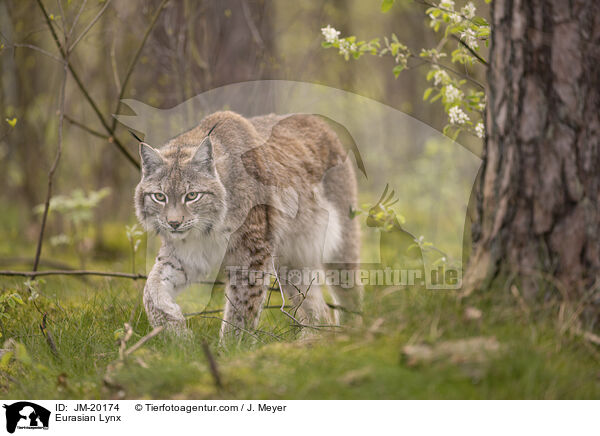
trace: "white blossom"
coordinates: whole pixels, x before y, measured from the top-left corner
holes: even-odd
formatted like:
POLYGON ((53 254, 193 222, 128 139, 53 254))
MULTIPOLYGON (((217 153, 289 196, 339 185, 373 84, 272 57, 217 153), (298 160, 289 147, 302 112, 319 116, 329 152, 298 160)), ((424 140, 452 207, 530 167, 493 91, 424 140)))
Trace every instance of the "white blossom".
POLYGON ((452 103, 460 101, 464 95, 462 91, 450 84, 445 86, 443 90, 446 102, 452 103))
POLYGON ((326 25, 328 26, 321 29, 322 33, 325 38, 326 42, 330 43, 334 43, 338 40, 340 33, 340 31, 338 31, 334 28, 329 25, 326 25))
POLYGON ((461 10, 461 12, 466 18, 471 19, 475 16, 475 13, 476 9, 472 2, 468 2, 461 10))
POLYGON ((452 106, 454 107, 451 107, 448 113, 451 124, 456 124, 460 125, 465 124, 468 120, 469 122, 469 118, 467 115, 461 108, 457 106, 452 106))
POLYGON ((485 133, 484 126, 482 122, 478 122, 475 128, 475 130, 477 137, 482 138, 483 138, 485 133))
POLYGON ((462 17, 457 13, 452 13, 448 15, 452 23, 458 23, 462 21, 462 17))
POLYGON ((339 53, 345 56, 347 56, 350 54, 351 46, 349 42, 347 40, 343 39, 341 40, 339 40, 339 53))
POLYGON ((454 10, 454 1, 452 0, 441 0, 439 4, 439 7, 445 9, 454 10))
POLYGON ((461 32, 460 35, 461 40, 462 40, 468 45, 472 48, 477 48, 478 46, 476 35, 474 30, 470 28, 467 28, 467 29, 461 32))
POLYGON ((443 83, 447 82, 450 79, 448 73, 447 75, 446 71, 440 69, 435 72, 433 77, 434 79, 434 85, 436 86, 443 83))

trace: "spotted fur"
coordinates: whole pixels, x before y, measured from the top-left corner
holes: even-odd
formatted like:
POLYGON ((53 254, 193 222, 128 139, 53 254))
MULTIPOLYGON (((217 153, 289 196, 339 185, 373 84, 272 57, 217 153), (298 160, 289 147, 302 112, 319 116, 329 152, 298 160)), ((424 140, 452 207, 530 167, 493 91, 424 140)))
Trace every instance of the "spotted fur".
MULTIPOLYGON (((220 265, 229 273, 225 292, 226 300, 221 336, 256 328, 267 293, 268 278, 273 276, 274 268, 299 269, 303 268, 322 269, 324 262, 335 262, 345 268, 354 268, 359 260, 359 231, 357 221, 350 218, 349 211, 356 206, 356 183, 353 168, 341 143, 331 128, 320 118, 312 115, 264 116, 247 119, 233 112, 218 112, 203 119, 197 127, 176 137, 158 150, 141 143, 142 177, 135 194, 136 214, 146 229, 161 235, 162 247, 147 280, 143 302, 152 325, 165 324, 176 329, 184 327, 184 316, 173 298, 188 285, 202 278, 211 268, 220 265), (267 280, 252 283, 244 280, 241 272, 230 266, 262 272, 267 280), (185 202, 189 192, 203 193, 197 201, 185 202)), ((281 283, 290 304, 301 304, 296 314, 301 323, 334 322, 319 286, 313 285, 304 297, 289 283, 281 283)), ((360 304, 361 288, 344 289, 332 287, 331 291, 336 303, 355 311, 360 304)))

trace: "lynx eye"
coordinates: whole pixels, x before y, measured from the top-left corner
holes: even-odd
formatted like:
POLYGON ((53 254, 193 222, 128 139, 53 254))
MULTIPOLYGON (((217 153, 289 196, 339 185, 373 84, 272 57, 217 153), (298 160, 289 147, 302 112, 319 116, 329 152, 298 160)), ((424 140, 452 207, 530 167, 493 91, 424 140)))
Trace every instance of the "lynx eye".
POLYGON ((162 193, 158 192, 159 193, 152 193, 151 196, 152 198, 155 202, 164 204, 166 201, 166 195, 162 193))
POLYGON ((188 192, 184 197, 184 202, 190 203, 191 202, 197 201, 201 196, 201 193, 197 192, 188 192))

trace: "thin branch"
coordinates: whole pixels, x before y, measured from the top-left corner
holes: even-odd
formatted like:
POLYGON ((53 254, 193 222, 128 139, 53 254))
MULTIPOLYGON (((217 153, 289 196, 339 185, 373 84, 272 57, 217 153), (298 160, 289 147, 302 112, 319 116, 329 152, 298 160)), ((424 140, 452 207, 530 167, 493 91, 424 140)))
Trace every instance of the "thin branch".
POLYGON ((70 39, 77 23, 87 3, 87 0, 83 0, 83 1, 78 11, 77 15, 76 15, 69 31, 68 37, 70 39))
MULTIPOLYGON (((64 118, 65 96, 66 86, 68 75, 68 54, 64 59, 64 73, 59 96, 59 106, 58 110, 59 120, 58 130, 57 149, 54 161, 48 173, 47 191, 42 219, 33 266, 33 272, 37 271, 41 254, 43 243, 45 229, 50 206, 50 201, 52 194, 53 179, 62 154, 63 126, 64 118)), ((65 44, 67 37, 65 32, 65 44)), ((35 274, 31 277, 35 278, 35 274)))
POLYGON ((487 67, 489 65, 487 61, 472 48, 465 42, 461 39, 455 35, 451 36, 458 41, 460 45, 464 47, 475 57, 483 64, 487 67))
POLYGON ((85 36, 88 32, 100 18, 110 4, 112 0, 106 0, 105 4, 95 17, 91 21, 68 49, 69 53, 73 51, 76 46, 85 36))
POLYGON ((282 300, 282 303, 280 309, 281 312, 295 322, 297 326, 301 327, 316 328, 316 327, 304 324, 298 321, 295 317, 285 310, 285 297, 284 293, 275 264, 275 259, 276 258, 272 257, 272 264, 274 272, 275 278, 279 287, 282 300))
POLYGON ((125 357, 125 352, 127 344, 127 341, 132 337, 133 333, 133 329, 129 323, 124 323, 124 332, 119 341, 119 349, 118 351, 120 360, 123 361, 125 357))
MULTIPOLYGON (((120 90, 116 107, 114 114, 118 114, 127 85, 135 67, 141 55, 143 48, 163 9, 169 0, 163 0, 159 6, 146 30, 141 42, 129 66, 120 90)), ((113 133, 116 128, 117 119, 114 117, 111 126, 111 130, 113 133)))
POLYGON ((330 308, 334 310, 339 310, 343 312, 359 315, 363 315, 361 311, 355 311, 348 309, 343 306, 335 304, 330 303, 326 303, 326 305, 330 308))
POLYGON ((147 276, 140 274, 133 274, 117 272, 89 271, 91 270, 56 270, 34 271, 22 271, 0 270, 0 276, 16 276, 27 277, 48 276, 56 275, 73 276, 82 276, 86 275, 125 278, 136 280, 141 279, 146 279, 147 276))
MULTIPOLYGON (((69 70, 79 88, 97 116, 99 120, 109 135, 114 137, 113 143, 138 170, 140 165, 119 140, 114 135, 114 129, 111 129, 95 102, 83 84, 77 73, 69 62, 67 62, 69 70)), ((56 45, 63 59, 66 59, 66 54, 60 42, 47 12, 41 0, 36 0, 44 16, 46 22, 50 30, 56 45)))
POLYGON ((110 52, 111 64, 113 74, 116 88, 116 92, 119 92, 121 85, 118 72, 117 70, 116 59, 115 46, 116 40, 114 36, 113 35, 110 52))
POLYGON ((417 68, 428 63, 434 65, 436 65, 452 73, 469 81, 483 90, 485 90, 485 86, 480 82, 470 76, 441 63, 428 59, 421 58, 411 54, 410 56, 416 58, 422 61, 422 62, 409 68, 417 68))
POLYGON ((157 326, 159 327, 156 327, 149 333, 143 337, 135 344, 124 352, 124 356, 126 357, 130 355, 136 351, 152 338, 160 333, 166 327, 162 326, 157 326))
POLYGON ((85 125, 80 122, 75 120, 69 116, 65 114, 64 116, 67 121, 71 124, 76 126, 89 133, 95 136, 108 140, 109 142, 114 139, 112 136, 108 136, 89 127, 85 125))
POLYGON ((67 31, 67 27, 65 11, 64 11, 61 0, 56 0, 57 5, 59 9, 60 17, 60 21, 62 22, 62 26, 61 31, 62 29, 64 40, 63 38, 63 42, 65 49, 67 46, 67 38, 68 40, 67 31))
MULTIPOLYGON (((60 275, 69 276, 100 276, 122 278, 137 280, 147 279, 147 275, 117 272, 86 270, 55 270, 33 271, 24 271, 0 270, 0 276, 16 276, 25 277, 48 276, 60 275)), ((199 281, 198 284, 225 284, 221 281, 199 281)))
MULTIPOLYGON (((225 310, 223 309, 212 309, 214 310, 210 310, 198 312, 188 313, 184 314, 185 317, 192 317, 200 315, 221 313, 225 310)), ((262 307, 262 309, 280 309, 279 305, 267 305, 262 307)), ((291 308, 291 306, 285 306, 285 308, 291 308)))
POLYGON ((63 63, 64 63, 64 60, 41 48, 37 46, 31 44, 23 43, 15 43, 11 45, 14 47, 29 48, 39 52, 52 59, 58 62, 63 63))
POLYGON ((426 6, 436 8, 443 11, 448 13, 449 14, 455 14, 468 21, 478 26, 480 26, 480 25, 474 22, 473 18, 470 18, 458 11, 440 6, 441 5, 436 5, 427 1, 423 0, 415 0, 416 2, 426 6))
POLYGON ((250 331, 246 329, 236 325, 222 318, 214 316, 210 316, 198 315, 202 318, 211 319, 215 319, 220 320, 225 323, 231 326, 235 329, 237 329, 243 332, 248 334, 260 342, 264 344, 264 342, 256 335, 250 331))

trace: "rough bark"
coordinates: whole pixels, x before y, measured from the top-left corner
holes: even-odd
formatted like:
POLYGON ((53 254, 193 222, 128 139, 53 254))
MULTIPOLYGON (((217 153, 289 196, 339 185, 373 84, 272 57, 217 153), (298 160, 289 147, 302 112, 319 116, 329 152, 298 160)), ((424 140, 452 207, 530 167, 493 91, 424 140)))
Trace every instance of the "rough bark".
POLYGON ((492 39, 488 77, 487 139, 484 148, 484 161, 478 189, 478 224, 473 228, 474 250, 464 283, 466 291, 491 284, 504 270, 523 278, 523 293, 534 296, 542 282, 551 283, 569 298, 579 298, 585 293, 594 293, 593 287, 600 275, 600 5, 597 0, 495 0, 492 4, 492 39))

